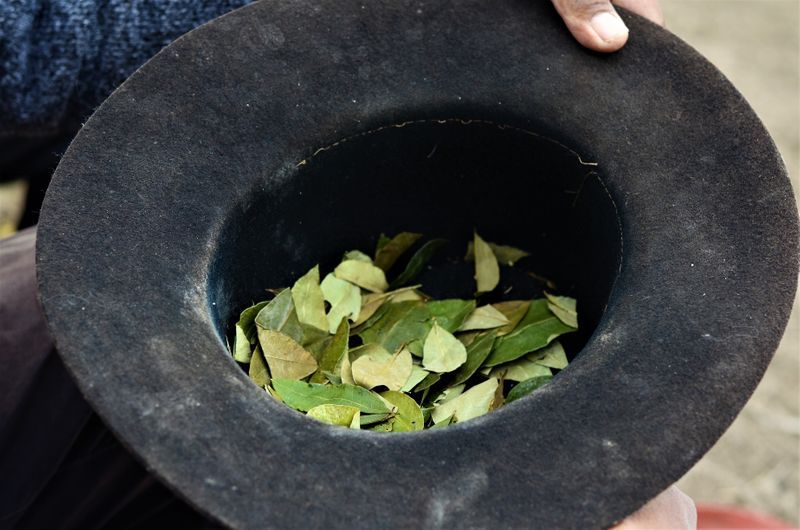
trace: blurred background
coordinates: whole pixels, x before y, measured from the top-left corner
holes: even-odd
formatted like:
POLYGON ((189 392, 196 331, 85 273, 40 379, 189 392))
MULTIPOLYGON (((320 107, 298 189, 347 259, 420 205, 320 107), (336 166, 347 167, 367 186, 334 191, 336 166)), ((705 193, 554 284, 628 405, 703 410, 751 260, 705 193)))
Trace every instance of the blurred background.
MULTIPOLYGON (((800 188, 800 0, 662 0, 668 28, 709 58, 740 90, 758 113, 775 140, 786 162, 797 195, 800 188)), ((762 382, 739 417, 711 451, 679 482, 679 486, 698 502, 741 506, 773 515, 800 526, 800 310, 797 302, 783 341, 762 382)), ((0 237, 11 234, 22 218, 28 184, 22 179, 0 182, 0 237)), ((46 174, 56 165, 57 155, 67 145, 55 144, 46 150, 53 156, 43 162, 46 174)), ((34 184, 32 191, 42 192, 46 184, 34 184)))
MULTIPOLYGON (((800 188, 800 0, 662 0, 668 28, 703 54, 723 72, 742 93, 761 118, 772 135, 788 167, 796 197, 800 188)), ((800 308, 796 298, 793 314, 780 347, 761 383, 745 408, 730 428, 709 453, 678 483, 697 502, 732 504, 772 514, 800 526, 800 308)))

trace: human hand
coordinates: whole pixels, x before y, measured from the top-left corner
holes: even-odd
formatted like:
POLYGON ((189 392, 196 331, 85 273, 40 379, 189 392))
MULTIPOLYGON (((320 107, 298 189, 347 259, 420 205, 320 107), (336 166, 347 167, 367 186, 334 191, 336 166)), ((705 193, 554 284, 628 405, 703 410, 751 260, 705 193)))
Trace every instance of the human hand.
MULTIPOLYGON (((601 52, 611 52, 619 50, 626 43, 628 36, 628 29, 613 7, 612 0, 551 0, 570 31, 579 43, 590 49, 601 52)), ((647 18, 659 25, 664 25, 664 19, 659 0, 615 0, 613 4, 622 7, 647 18)))
POLYGON ((636 512, 610 530, 695 530, 697 523, 697 512, 693 500, 675 486, 671 486, 636 512))

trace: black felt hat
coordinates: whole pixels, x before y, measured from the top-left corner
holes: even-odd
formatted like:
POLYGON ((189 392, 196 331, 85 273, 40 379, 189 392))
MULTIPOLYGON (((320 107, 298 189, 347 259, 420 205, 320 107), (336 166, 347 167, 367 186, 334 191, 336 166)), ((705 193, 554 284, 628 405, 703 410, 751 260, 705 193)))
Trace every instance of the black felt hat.
POLYGON ((92 406, 148 469, 200 510, 231 527, 448 527, 583 528, 608 526, 634 511, 685 473, 721 435, 752 393, 781 337, 795 292, 798 263, 798 215, 783 163, 766 131, 745 100, 713 66, 668 32, 640 18, 622 13, 632 32, 626 48, 612 55, 595 55, 576 44, 547 2, 524 0, 402 2, 300 1, 254 3, 190 33, 162 51, 121 86, 89 120, 61 161, 44 203, 38 237, 38 273, 44 310, 60 353, 92 406), (467 238, 476 225, 487 238, 534 250, 537 265, 579 299, 583 347, 568 368, 543 389, 481 418, 436 431, 387 435, 337 428, 314 422, 276 402, 250 382, 226 350, 225 336, 238 311, 272 287, 286 285, 316 263, 334 261, 343 249, 367 247, 380 231, 416 230, 435 236, 467 238))

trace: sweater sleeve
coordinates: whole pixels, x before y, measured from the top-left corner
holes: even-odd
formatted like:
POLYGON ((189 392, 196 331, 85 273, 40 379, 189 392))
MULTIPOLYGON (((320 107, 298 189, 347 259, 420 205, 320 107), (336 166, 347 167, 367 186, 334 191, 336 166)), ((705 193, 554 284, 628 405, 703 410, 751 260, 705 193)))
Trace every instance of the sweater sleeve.
POLYGON ((245 0, 8 0, 0 3, 0 137, 52 134, 62 128, 80 123, 128 76, 149 58, 180 35, 249 1, 245 0))

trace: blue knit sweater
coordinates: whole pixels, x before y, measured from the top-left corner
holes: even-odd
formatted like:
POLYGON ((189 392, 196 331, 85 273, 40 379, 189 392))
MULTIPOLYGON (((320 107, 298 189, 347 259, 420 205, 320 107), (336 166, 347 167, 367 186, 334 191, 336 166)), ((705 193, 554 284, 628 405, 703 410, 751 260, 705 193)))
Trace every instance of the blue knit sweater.
POLYGON ((149 58, 177 37, 197 26, 248 2, 241 0, 0 0, 0 137, 45 135, 80 123, 128 76, 149 58))

